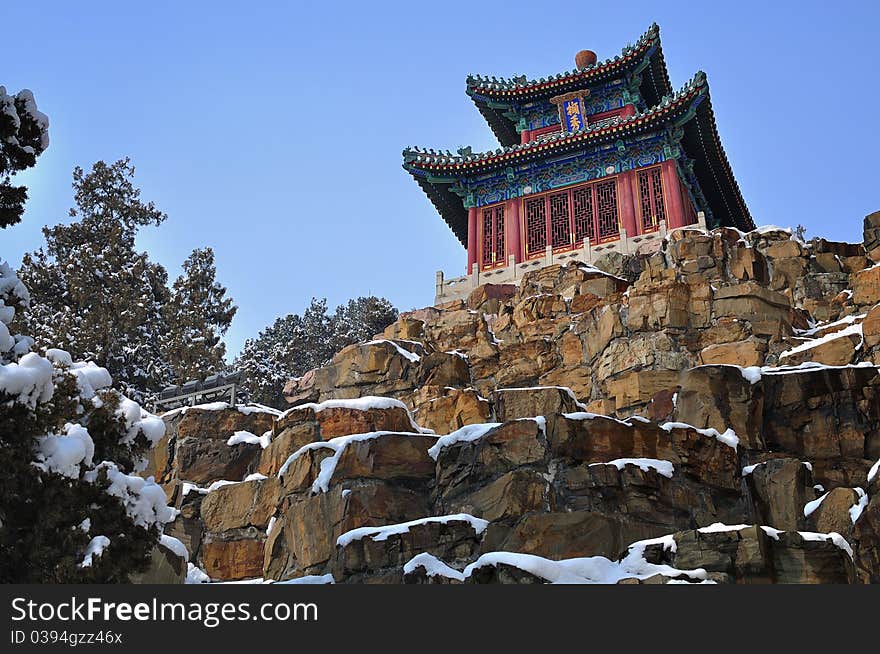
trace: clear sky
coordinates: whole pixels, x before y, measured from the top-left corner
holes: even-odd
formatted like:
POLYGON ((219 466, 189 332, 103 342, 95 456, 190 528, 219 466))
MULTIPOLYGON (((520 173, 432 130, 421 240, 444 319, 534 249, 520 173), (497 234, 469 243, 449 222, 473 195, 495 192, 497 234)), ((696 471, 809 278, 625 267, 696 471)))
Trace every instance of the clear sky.
POLYGON ((385 295, 404 311, 432 303, 436 269, 456 277, 464 272, 466 254, 422 192, 401 167, 401 151, 407 144, 451 149, 468 144, 481 151, 499 146, 464 90, 466 74, 545 76, 572 69, 574 52, 588 47, 608 59, 658 21, 672 85, 679 89, 699 68, 707 72, 719 131, 744 196, 757 224, 806 225, 809 236, 860 241, 863 215, 880 208, 876 158, 880 148, 876 117, 880 100, 876 46, 880 10, 877 2, 658 2, 413 1, 409 2, 82 2, 4 2, 0 11, 4 45, 0 82, 11 92, 30 87, 50 121, 51 144, 34 169, 20 176, 32 195, 22 224, 0 231, 0 256, 17 265, 23 253, 42 245, 41 226, 64 221, 73 199, 70 184, 73 166, 130 156, 137 168, 136 183, 170 217, 162 226, 144 230, 137 242, 174 277, 191 249, 210 245, 216 251, 219 276, 240 308, 226 339, 232 353, 280 314, 302 311, 312 296, 327 297, 331 306, 363 294, 385 295))

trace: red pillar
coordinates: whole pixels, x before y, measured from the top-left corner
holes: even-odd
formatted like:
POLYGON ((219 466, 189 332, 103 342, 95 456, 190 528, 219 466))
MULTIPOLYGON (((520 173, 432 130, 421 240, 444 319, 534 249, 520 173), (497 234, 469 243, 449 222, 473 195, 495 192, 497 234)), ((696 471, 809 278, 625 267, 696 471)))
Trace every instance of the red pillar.
POLYGON ((514 198, 506 202, 505 213, 507 240, 507 248, 506 252, 507 256, 513 255, 517 263, 522 262, 521 245, 521 237, 519 207, 519 198, 514 198))
POLYGON ((621 118, 626 118, 631 117, 635 115, 635 106, 632 104, 625 104, 620 115, 621 118))
POLYGON ((473 264, 477 263, 478 227, 478 207, 471 207, 468 211, 468 234, 467 245, 468 253, 467 274, 471 273, 473 264))
POLYGON ((636 216, 634 200, 634 192, 633 177, 636 171, 630 170, 619 175, 619 190, 621 215, 620 217, 622 226, 626 231, 628 237, 634 236, 640 233, 636 216))
POLYGON ((521 133, 521 144, 524 144, 529 142, 531 137, 531 130, 523 130, 521 133))
POLYGON ((662 172, 664 197, 667 203, 667 229, 672 229, 685 226, 687 223, 687 218, 685 214, 681 199, 681 191, 675 159, 662 162, 662 172))

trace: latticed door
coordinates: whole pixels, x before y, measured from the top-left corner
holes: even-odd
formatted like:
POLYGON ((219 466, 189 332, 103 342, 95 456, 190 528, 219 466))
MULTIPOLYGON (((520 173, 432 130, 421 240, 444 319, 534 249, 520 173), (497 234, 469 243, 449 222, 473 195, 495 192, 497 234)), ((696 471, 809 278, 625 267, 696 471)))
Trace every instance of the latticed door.
POLYGON ((530 256, 544 252, 547 244, 547 218, 546 197, 528 198, 525 202, 526 253, 530 256))
POLYGON ((505 239, 504 204, 487 207, 482 210, 482 218, 481 259, 483 269, 506 265, 505 258, 505 239))
POLYGON ((616 180, 613 179, 595 184, 596 207, 599 241, 611 240, 619 237, 620 230, 617 203, 616 180))
POLYGON ((572 245, 572 234, 569 197, 571 191, 562 191, 548 196, 550 222, 549 226, 550 230, 550 241, 553 249, 567 248, 572 245))
POLYGON ((645 170, 640 170, 637 175, 642 232, 654 231, 659 228, 660 221, 666 219, 663 192, 661 168, 656 167, 645 170))
POLYGON ((610 179, 526 199, 524 204, 527 258, 544 254, 548 243, 556 251, 581 246, 585 238, 594 244, 619 238, 620 230, 617 202, 617 178, 610 179))
POLYGON ((574 229, 574 239, 576 243, 583 243, 584 239, 594 240, 596 235, 595 217, 593 195, 593 186, 572 189, 574 229))

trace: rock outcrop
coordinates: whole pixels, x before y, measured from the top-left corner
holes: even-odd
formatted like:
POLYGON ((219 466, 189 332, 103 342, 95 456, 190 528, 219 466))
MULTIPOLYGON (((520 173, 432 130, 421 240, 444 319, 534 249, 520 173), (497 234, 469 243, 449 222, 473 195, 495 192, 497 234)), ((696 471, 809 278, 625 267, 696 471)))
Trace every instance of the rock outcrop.
POLYGON ((192 562, 214 580, 318 578, 343 583, 541 583, 563 581, 622 583, 874 583, 880 581, 880 272, 880 217, 865 218, 865 242, 800 241, 787 231, 769 227, 746 234, 730 229, 673 231, 657 251, 609 259, 608 272, 583 265, 551 266, 525 274, 518 285, 480 286, 464 301, 404 314, 374 340, 346 347, 327 365, 288 383, 285 393, 292 406, 282 413, 262 407, 203 406, 165 414, 168 431, 148 466, 181 513, 168 532, 188 546, 192 562))

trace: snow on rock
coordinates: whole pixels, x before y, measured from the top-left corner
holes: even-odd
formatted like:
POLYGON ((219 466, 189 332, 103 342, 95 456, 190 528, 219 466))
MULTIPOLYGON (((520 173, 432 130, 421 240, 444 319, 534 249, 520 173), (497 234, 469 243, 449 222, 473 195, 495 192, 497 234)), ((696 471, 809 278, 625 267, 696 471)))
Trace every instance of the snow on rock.
POLYGON ((626 465, 634 465, 639 467, 642 471, 646 472, 651 469, 655 470, 660 474, 668 478, 672 478, 674 471, 673 465, 670 461, 664 460, 645 458, 622 458, 602 463, 591 463, 590 466, 607 465, 613 465, 619 470, 623 470, 626 465))
POLYGON ((337 463, 346 447, 351 443, 365 441, 374 439, 384 435, 389 435, 412 436, 413 434, 405 432, 378 431, 369 433, 338 437, 325 442, 322 444, 329 446, 335 450, 333 455, 322 460, 320 466, 320 470, 318 475, 313 483, 312 488, 312 493, 327 492, 337 463))
POLYGON ((178 539, 162 533, 160 537, 159 543, 171 551, 178 556, 188 561, 190 557, 186 546, 178 539))
POLYGON ((80 468, 82 464, 91 465, 95 449, 95 445, 87 429, 77 424, 67 423, 64 428, 64 434, 43 436, 38 441, 36 453, 37 461, 34 465, 45 472, 54 472, 69 478, 78 479, 80 475, 80 468))
POLYGON ((33 408, 39 403, 47 402, 52 398, 54 391, 52 380, 54 368, 49 360, 35 353, 31 352, 21 357, 19 361, 0 365, 0 397, 5 396, 11 397, 15 401, 33 408))
POLYGON ((87 547, 82 560, 78 567, 83 568, 92 566, 94 557, 100 556, 103 552, 110 544, 110 539, 106 536, 101 535, 93 537, 87 546, 87 547))
POLYGON ((554 584, 614 584, 623 579, 631 578, 644 579, 660 574, 671 577, 686 577, 693 580, 703 580, 707 578, 705 569, 680 570, 664 564, 653 564, 646 561, 643 554, 649 545, 662 544, 665 549, 674 551, 675 541, 671 535, 659 538, 640 541, 629 546, 626 556, 619 561, 613 561, 601 556, 578 558, 556 561, 549 560, 535 555, 506 552, 494 552, 482 555, 479 559, 465 568, 463 575, 466 579, 481 567, 504 564, 520 569, 554 584))
POLYGON ((867 476, 867 482, 870 483, 876 478, 880 472, 880 459, 877 460, 870 469, 867 476))
POLYGON ((583 421, 586 420, 610 420, 626 426, 632 426, 631 420, 634 416, 626 420, 622 420, 606 415, 583 411, 579 412, 567 413, 562 414, 566 419, 583 421))
POLYGON ((503 423, 479 423, 477 424, 467 425, 457 430, 439 438, 438 440, 428 451, 429 456, 436 461, 441 451, 445 448, 460 442, 469 442, 478 440, 483 437, 493 429, 498 427, 503 423))
POLYGON ((488 521, 463 513, 455 514, 437 517, 428 517, 407 522, 379 527, 363 527, 354 529, 344 533, 338 537, 336 544, 340 547, 345 547, 352 542, 369 537, 374 541, 386 541, 390 536, 406 533, 413 527, 432 523, 447 524, 451 522, 465 522, 469 523, 477 535, 482 534, 489 525, 488 521))
POLYGON ((728 428, 724 433, 719 433, 715 428, 699 429, 686 423, 678 422, 667 422, 658 426, 668 432, 675 428, 684 428, 691 429, 705 436, 713 437, 717 440, 736 450, 739 442, 738 437, 732 429, 728 428))
POLYGON ((318 585, 335 584, 335 580, 332 574, 326 574, 322 575, 309 575, 284 581, 274 582, 276 584, 313 585, 318 585))
POLYGON ((396 349, 399 354, 407 359, 411 362, 415 363, 420 361, 421 357, 417 354, 409 351, 400 346, 399 344, 393 341, 385 339, 379 339, 364 343, 364 345, 369 345, 390 344, 396 349))
POLYGON ((809 341, 801 344, 793 348, 780 353, 779 358, 780 361, 791 356, 811 349, 834 340, 852 335, 858 335, 863 341, 862 324, 853 324, 843 329, 809 341))
MULTIPOLYGON (((205 487, 201 487, 195 484, 188 482, 184 482, 181 487, 181 496, 184 497, 190 492, 195 492, 201 494, 206 494, 214 491, 224 486, 242 483, 242 481, 218 480, 205 487)), ((247 477, 244 481, 250 481, 247 477)), ((261 474, 260 478, 264 478, 261 474)), ((250 478, 253 475, 249 475, 250 478)))
POLYGON ((805 541, 831 542, 839 548, 847 552, 851 559, 853 558, 853 550, 847 541, 837 532, 822 533, 810 532, 797 532, 805 541))
POLYGON ((852 523, 855 524, 868 504, 869 499, 865 491, 861 487, 854 488, 859 496, 858 502, 850 507, 849 512, 852 523))
POLYGON ((263 450, 268 447, 271 441, 272 432, 270 431, 265 432, 262 436, 257 436, 250 432, 244 430, 235 431, 235 432, 227 441, 227 445, 232 446, 241 443, 260 445, 263 450))
POLYGON ((405 411, 414 430, 420 432, 426 432, 413 419, 408 407, 402 401, 393 398, 378 396, 365 396, 360 398, 344 399, 333 399, 318 403, 308 403, 298 405, 279 415, 283 418, 292 412, 305 409, 309 409, 316 413, 326 410, 340 408, 361 411, 377 410, 398 409, 405 411))
POLYGON ((110 484, 107 490, 108 493, 121 499, 127 513, 137 525, 147 528, 156 524, 162 524, 172 521, 176 516, 175 510, 166 504, 166 496, 162 487, 155 483, 153 476, 146 479, 133 475, 128 475, 119 470, 114 462, 105 461, 88 472, 82 477, 86 482, 95 483, 102 471, 106 472, 110 484))
POLYGON ((336 451, 336 447, 328 441, 318 441, 305 445, 289 456, 279 470, 277 474, 279 478, 283 476, 291 465, 299 458, 310 450, 321 449, 328 449, 336 451))
POLYGON ((757 366, 752 366, 748 367, 740 367, 740 371, 744 379, 748 381, 753 385, 759 381, 760 381, 762 375, 762 371, 761 367, 757 366))
POLYGON ((805 517, 809 517, 821 504, 826 498, 829 494, 829 492, 826 492, 818 498, 809 502, 807 502, 804 506, 803 512, 805 517))
MULTIPOLYGON (((752 527, 752 525, 745 524, 729 525, 720 522, 716 522, 706 527, 697 528, 698 533, 711 534, 709 533, 737 532, 752 527)), ((759 526, 767 535, 775 540, 779 540, 779 536, 784 531, 767 526, 759 526)))
POLYGON ((195 584, 210 583, 210 577, 201 569, 192 563, 188 563, 188 569, 185 584, 195 584))
POLYGON ((427 577, 442 577, 456 580, 462 582, 466 579, 464 575, 461 571, 456 570, 429 553, 420 553, 408 561, 403 568, 404 574, 411 574, 419 568, 424 569, 427 577))
POLYGON ((857 321, 863 320, 867 314, 850 315, 846 316, 838 320, 831 322, 818 324, 806 330, 795 330, 795 333, 801 336, 807 337, 814 336, 817 332, 829 329, 836 326, 850 325, 857 321))
POLYGON ((276 409, 255 403, 242 404, 232 405, 223 401, 218 401, 198 405, 179 407, 166 412, 162 414, 164 418, 170 418, 194 409, 205 411, 220 411, 233 408, 245 415, 250 415, 254 413, 268 413, 277 417, 281 416, 282 412, 276 409))

